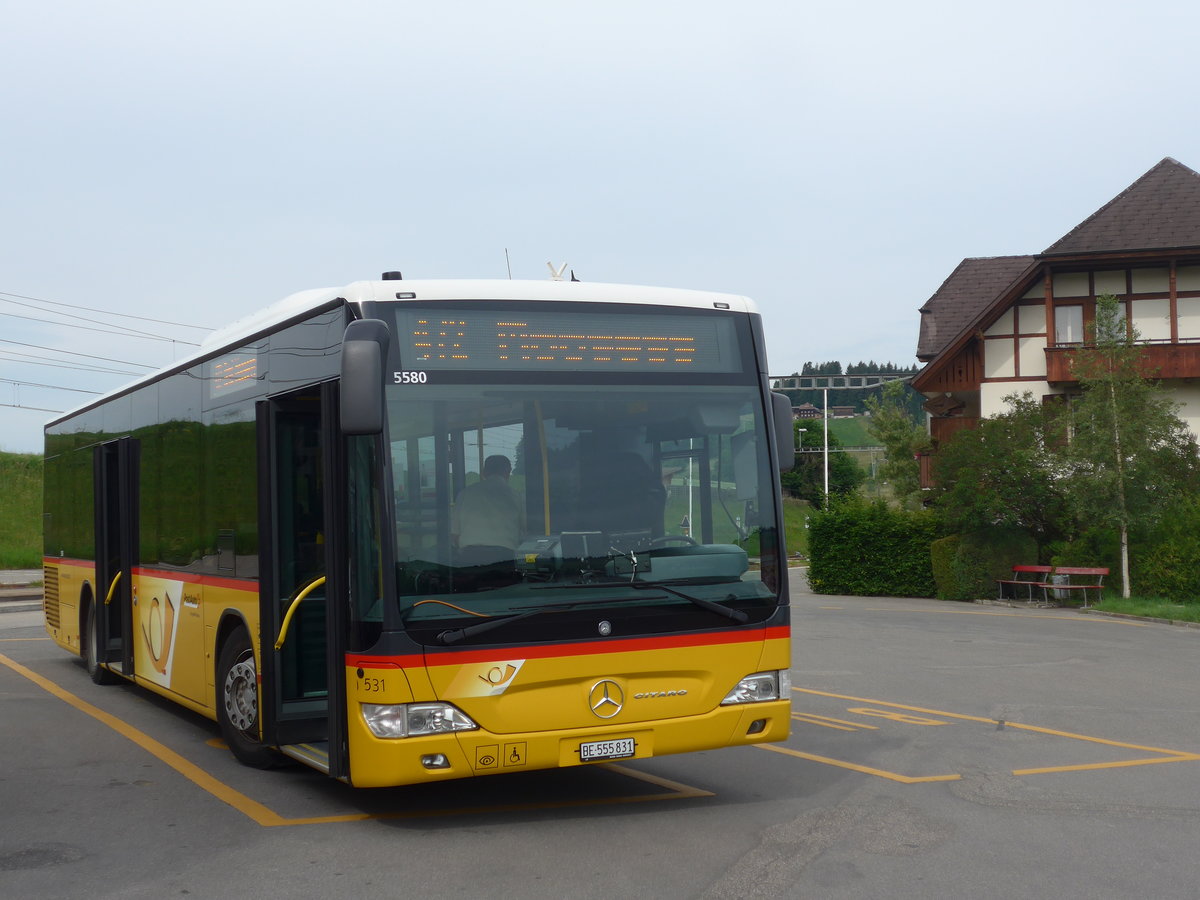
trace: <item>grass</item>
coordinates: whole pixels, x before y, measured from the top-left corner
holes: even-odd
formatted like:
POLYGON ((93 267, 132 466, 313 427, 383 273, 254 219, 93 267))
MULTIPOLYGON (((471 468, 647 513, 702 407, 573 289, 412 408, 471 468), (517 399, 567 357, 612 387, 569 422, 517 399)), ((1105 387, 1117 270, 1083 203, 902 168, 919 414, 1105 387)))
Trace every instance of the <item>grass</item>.
MULTIPOLYGON (((864 416, 858 416, 851 418, 829 419, 830 434, 837 436, 843 447, 865 447, 878 445, 878 441, 869 434, 868 427, 870 420, 864 416)), ((822 433, 823 423, 821 419, 814 420, 817 433, 822 433)))
POLYGON ((0 451, 0 569, 40 568, 42 559, 42 457, 38 454, 17 454, 0 451))
MULTIPOLYGON (((806 501, 784 498, 783 503, 783 514, 788 558, 807 557, 807 541, 808 533, 805 524, 810 508, 806 501)), ((752 558, 759 555, 758 534, 754 534, 741 545, 752 558)))
POLYGON ((802 556, 807 557, 808 551, 808 534, 806 523, 810 510, 809 504, 805 501, 788 498, 783 499, 783 515, 785 528, 788 557, 802 556))
POLYGON ((1117 596, 1106 595, 1101 601, 1092 607, 1098 611, 1150 618, 1165 619, 1175 621, 1200 622, 1200 602, 1184 603, 1176 603, 1159 598, 1145 598, 1133 597, 1127 600, 1117 596))

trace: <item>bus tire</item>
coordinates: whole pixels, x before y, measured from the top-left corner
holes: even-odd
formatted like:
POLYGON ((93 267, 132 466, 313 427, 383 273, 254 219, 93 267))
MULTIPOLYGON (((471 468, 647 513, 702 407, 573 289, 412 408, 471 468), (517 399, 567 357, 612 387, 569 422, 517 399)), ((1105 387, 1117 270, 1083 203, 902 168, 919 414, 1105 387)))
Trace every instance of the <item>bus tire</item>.
POLYGON ((281 764, 282 757, 261 742, 259 735, 259 692, 255 658, 248 635, 244 628, 239 627, 228 636, 220 650, 216 674, 217 694, 217 718, 223 736, 233 755, 244 765, 262 769, 271 768, 281 764))
POLYGON ((82 653, 88 673, 93 683, 100 685, 108 685, 117 683, 120 679, 114 673, 100 665, 101 652, 100 643, 101 639, 97 629, 96 618, 96 607, 94 601, 87 602, 82 640, 82 653))

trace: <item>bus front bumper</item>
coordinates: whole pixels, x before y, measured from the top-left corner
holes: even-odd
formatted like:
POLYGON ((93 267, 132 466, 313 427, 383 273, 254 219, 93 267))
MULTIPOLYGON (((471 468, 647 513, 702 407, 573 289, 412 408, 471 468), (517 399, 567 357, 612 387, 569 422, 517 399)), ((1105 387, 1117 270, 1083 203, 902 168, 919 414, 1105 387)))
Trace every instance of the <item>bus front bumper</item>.
POLYGON ((375 737, 353 703, 349 720, 350 781, 356 787, 385 787, 494 774, 576 766, 595 762, 626 761, 670 754, 785 740, 790 730, 790 701, 779 700, 720 707, 704 715, 553 731, 501 734, 481 729, 416 737, 385 739, 375 737))

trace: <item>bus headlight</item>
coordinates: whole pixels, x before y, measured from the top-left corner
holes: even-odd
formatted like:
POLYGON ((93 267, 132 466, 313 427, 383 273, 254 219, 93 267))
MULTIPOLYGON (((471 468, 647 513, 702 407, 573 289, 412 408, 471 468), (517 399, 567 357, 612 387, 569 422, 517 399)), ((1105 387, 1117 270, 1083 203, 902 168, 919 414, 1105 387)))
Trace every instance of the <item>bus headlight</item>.
POLYGON ((789 670, 774 670, 749 675, 741 679, 725 697, 720 705, 728 705, 769 701, 789 698, 791 689, 789 670))
POLYGON ((400 738, 477 729, 478 725, 459 709, 447 703, 434 702, 430 703, 391 704, 361 704, 362 715, 371 732, 378 738, 400 738))

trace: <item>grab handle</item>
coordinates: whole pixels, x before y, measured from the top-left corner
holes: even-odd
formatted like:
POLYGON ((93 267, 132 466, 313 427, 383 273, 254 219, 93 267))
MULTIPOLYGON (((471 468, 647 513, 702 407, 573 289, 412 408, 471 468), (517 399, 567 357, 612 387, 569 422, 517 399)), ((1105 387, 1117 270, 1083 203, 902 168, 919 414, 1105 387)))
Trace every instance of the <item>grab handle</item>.
POLYGON ((290 622, 300 603, 315 589, 325 584, 326 576, 320 576, 304 588, 291 603, 285 615, 279 635, 274 645, 276 651, 280 650, 285 642, 290 622))

